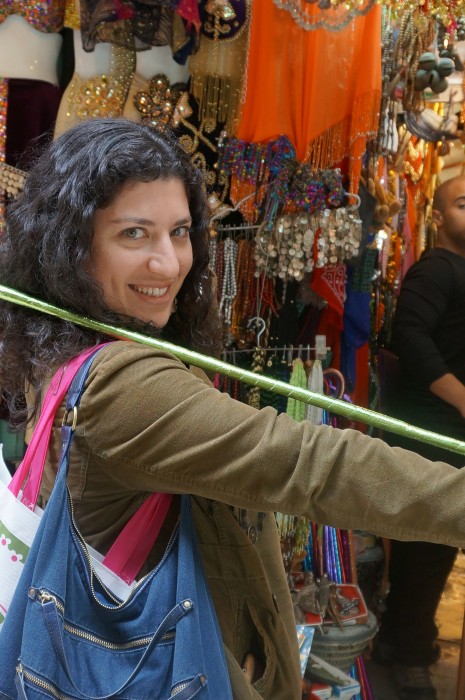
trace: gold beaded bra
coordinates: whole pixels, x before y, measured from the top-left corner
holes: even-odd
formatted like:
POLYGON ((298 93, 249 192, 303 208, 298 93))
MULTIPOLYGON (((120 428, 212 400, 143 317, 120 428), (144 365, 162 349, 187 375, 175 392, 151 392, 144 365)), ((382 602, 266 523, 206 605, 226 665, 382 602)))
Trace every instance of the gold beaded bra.
POLYGON ((65 0, 5 0, 0 3, 0 23, 6 20, 9 15, 19 15, 25 18, 27 22, 37 30, 48 33, 59 32, 63 27, 65 0))

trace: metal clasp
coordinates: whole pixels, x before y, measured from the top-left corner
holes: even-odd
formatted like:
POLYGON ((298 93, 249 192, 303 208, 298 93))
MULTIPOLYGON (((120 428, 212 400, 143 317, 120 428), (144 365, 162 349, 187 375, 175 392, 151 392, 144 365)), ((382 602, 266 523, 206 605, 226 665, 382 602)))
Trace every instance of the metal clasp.
MULTIPOLYGON (((76 406, 74 406, 73 409, 73 418, 72 422, 71 429, 74 433, 77 423, 78 411, 76 406)), ((66 410, 63 416, 62 425, 63 426, 67 425, 68 416, 69 418, 70 411, 66 410)))
POLYGON ((44 605, 45 603, 52 602, 56 605, 57 601, 56 597, 46 591, 44 591, 40 590, 37 599, 41 605, 44 605))

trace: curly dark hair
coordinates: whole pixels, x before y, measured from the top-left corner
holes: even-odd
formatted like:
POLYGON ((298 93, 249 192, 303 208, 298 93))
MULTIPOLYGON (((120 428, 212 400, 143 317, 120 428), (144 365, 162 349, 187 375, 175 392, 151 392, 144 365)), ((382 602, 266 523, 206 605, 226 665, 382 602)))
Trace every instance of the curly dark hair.
MULTIPOLYGON (((23 194, 7 211, 5 232, 0 238, 0 279, 3 284, 66 309, 105 322, 137 329, 204 352, 215 352, 218 340, 213 289, 208 266, 208 212, 202 177, 172 136, 124 119, 96 119, 79 124, 65 133, 47 148, 28 174, 23 194), (97 209, 105 208, 128 181, 147 182, 175 177, 184 183, 192 220, 191 238, 193 251, 193 265, 177 297, 177 310, 162 331, 110 311, 104 303, 102 287, 87 273, 93 233, 93 219, 97 209)), ((7 404, 12 424, 23 425, 36 414, 39 398, 32 412, 27 415, 23 396, 25 386, 30 385, 39 397, 45 375, 54 367, 64 362, 84 348, 99 342, 103 339, 97 332, 0 300, 0 385, 3 399, 7 404)))

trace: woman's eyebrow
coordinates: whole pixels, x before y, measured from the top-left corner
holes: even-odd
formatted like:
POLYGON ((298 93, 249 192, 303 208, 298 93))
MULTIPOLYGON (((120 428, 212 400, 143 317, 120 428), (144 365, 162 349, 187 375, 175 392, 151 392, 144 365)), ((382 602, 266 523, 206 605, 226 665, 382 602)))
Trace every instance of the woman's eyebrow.
POLYGON ((152 225, 155 223, 151 220, 142 218, 135 216, 128 215, 123 217, 112 219, 111 223, 121 224, 119 223, 129 222, 138 224, 143 225, 152 225))
POLYGON ((192 224, 192 217, 190 216, 188 216, 181 219, 174 223, 174 227, 175 226, 190 225, 192 224))
MULTIPOLYGON (((135 216, 127 215, 127 216, 116 218, 111 220, 111 223, 119 224, 129 222, 141 225, 155 225, 155 221, 135 216)), ((188 216, 183 218, 179 220, 173 224, 174 227, 183 225, 188 224, 192 224, 192 217, 188 216)))

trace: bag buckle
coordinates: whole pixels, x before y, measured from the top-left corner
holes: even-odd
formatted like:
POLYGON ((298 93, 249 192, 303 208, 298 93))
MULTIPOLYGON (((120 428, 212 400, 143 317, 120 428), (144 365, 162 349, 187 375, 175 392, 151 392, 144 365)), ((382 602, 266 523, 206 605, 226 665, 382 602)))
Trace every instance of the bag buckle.
MULTIPOLYGON (((76 406, 74 406, 72 410, 73 410, 73 418, 71 427, 71 431, 74 432, 75 428, 76 428, 77 422, 78 411, 76 406)), ((62 422, 62 426, 66 426, 70 412, 67 408, 64 413, 62 422)))

